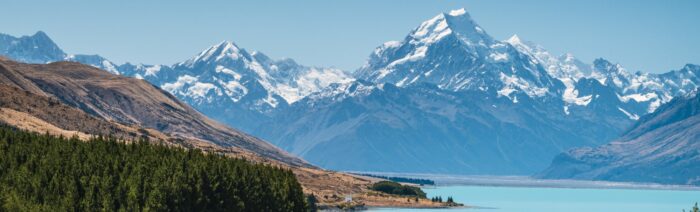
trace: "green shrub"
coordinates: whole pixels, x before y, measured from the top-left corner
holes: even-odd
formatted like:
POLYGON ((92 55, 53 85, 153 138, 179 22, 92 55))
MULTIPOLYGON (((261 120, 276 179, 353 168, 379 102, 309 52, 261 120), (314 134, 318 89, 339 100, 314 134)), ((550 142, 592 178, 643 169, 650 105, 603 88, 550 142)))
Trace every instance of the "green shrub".
POLYGON ((426 198, 426 193, 422 191, 419 187, 410 186, 406 185, 402 185, 398 183, 389 181, 381 181, 371 185, 370 189, 386 193, 391 194, 406 196, 416 196, 422 198, 426 198))

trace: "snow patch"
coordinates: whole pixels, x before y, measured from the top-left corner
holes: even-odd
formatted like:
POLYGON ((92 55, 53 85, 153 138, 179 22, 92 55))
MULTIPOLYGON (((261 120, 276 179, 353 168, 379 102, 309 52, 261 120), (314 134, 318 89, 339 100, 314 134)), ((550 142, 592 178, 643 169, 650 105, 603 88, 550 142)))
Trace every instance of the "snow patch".
POLYGON ((648 113, 652 113, 661 105, 661 101, 660 99, 656 99, 658 100, 651 102, 647 111, 648 113))
POLYGON ((385 50, 393 48, 397 48, 401 46, 402 42, 398 41, 389 41, 382 44, 382 46, 375 49, 374 54, 380 56, 385 50))
POLYGON ((494 61, 507 61, 508 59, 508 55, 505 53, 491 53, 490 56, 494 61))
POLYGON ((194 85, 187 89, 188 96, 195 97, 206 98, 209 91, 213 90, 218 94, 216 95, 221 95, 221 93, 220 92, 216 92, 217 90, 215 85, 210 83, 208 83, 196 82, 194 85))
POLYGON ((634 93, 636 94, 632 94, 623 96, 617 95, 620 100, 626 103, 627 102, 632 99, 636 101, 637 102, 645 102, 649 101, 653 99, 658 99, 658 95, 655 93, 648 93, 644 94, 634 93))
POLYGON ((386 48, 395 48, 400 46, 401 44, 401 42, 399 41, 389 41, 387 42, 386 42, 382 45, 386 48))
POLYGON ((402 64, 409 61, 415 61, 423 58, 427 55, 426 54, 428 47, 426 46, 420 46, 422 47, 418 47, 415 51, 408 55, 400 59, 394 61, 389 64, 388 67, 393 67, 399 64, 402 64))
POLYGON ((516 91, 516 90, 510 87, 505 87, 500 90, 496 92, 499 94, 497 95, 502 96, 508 96, 512 93, 516 91))
POLYGON ((466 14, 466 12, 465 8, 461 8, 456 10, 451 10, 449 13, 450 16, 460 16, 466 14))
POLYGON ((218 73, 222 73, 227 74, 233 76, 235 80, 240 80, 242 76, 234 71, 230 69, 226 68, 223 66, 220 65, 215 67, 215 72, 218 73))
POLYGON ((522 91, 531 97, 536 97, 534 96, 540 97, 545 95, 549 90, 545 87, 539 88, 541 87, 531 86, 529 82, 515 75, 509 76, 502 72, 500 74, 500 78, 504 85, 502 89, 498 91, 499 96, 507 96, 513 92, 517 89, 522 91))
POLYGON ((408 42, 415 44, 426 45, 434 43, 440 40, 446 36, 452 34, 452 30, 450 28, 444 15, 440 14, 429 20, 422 23, 419 27, 415 29, 411 36, 414 39, 408 42))
POLYGON ((579 91, 575 89, 575 87, 573 84, 573 80, 571 79, 561 79, 561 80, 565 85, 565 89, 563 94, 562 95, 562 99, 566 102, 570 104, 574 104, 584 106, 588 105, 590 103, 592 99, 592 95, 582 96, 584 97, 579 97, 579 91))
POLYGON ((103 65, 104 69, 111 73, 118 75, 120 75, 119 71, 118 71, 114 65, 114 64, 109 61, 105 60, 102 61, 102 67, 103 65))
POLYGON ((152 66, 145 69, 145 76, 156 76, 156 75, 161 69, 161 65, 154 65, 156 66, 152 66))
POLYGON ((230 97, 233 102, 237 102, 248 93, 248 89, 237 81, 230 81, 223 84, 226 95, 230 97))
POLYGON ((635 114, 630 113, 623 109, 619 107, 618 106, 618 110, 619 110, 625 114, 629 119, 634 120, 638 120, 639 118, 639 116, 635 114))
POLYGON ((311 68, 287 82, 280 82, 276 84, 274 91, 276 93, 286 100, 290 104, 295 102, 314 92, 322 90, 324 88, 329 86, 334 83, 345 83, 353 81, 347 74, 340 70, 336 69, 329 69, 311 68))
POLYGON ((161 86, 162 89, 167 91, 173 94, 176 94, 178 90, 180 90, 184 86, 188 84, 191 84, 197 81, 197 77, 192 76, 188 75, 184 75, 177 78, 176 82, 170 83, 166 83, 161 86))

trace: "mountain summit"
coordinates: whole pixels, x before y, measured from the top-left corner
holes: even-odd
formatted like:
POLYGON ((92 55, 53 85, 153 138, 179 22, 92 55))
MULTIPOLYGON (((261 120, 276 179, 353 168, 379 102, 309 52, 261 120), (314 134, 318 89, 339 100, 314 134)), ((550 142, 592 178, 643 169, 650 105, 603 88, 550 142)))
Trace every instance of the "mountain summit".
POLYGON ((495 40, 482 29, 479 25, 475 23, 463 8, 446 13, 442 13, 422 23, 407 36, 402 42, 389 42, 377 48, 370 57, 366 64, 355 73, 358 78, 372 82, 381 83, 391 83, 400 86, 406 86, 418 83, 428 83, 435 84, 442 89, 457 91, 482 91, 500 95, 509 98, 516 98, 514 94, 523 93, 531 97, 543 97, 547 95, 555 95, 562 86, 558 81, 552 79, 543 68, 528 56, 507 43, 495 40))
POLYGON ((453 10, 448 13, 442 13, 429 20, 425 21, 408 36, 412 37, 414 42, 427 44, 436 42, 447 36, 454 36, 468 44, 485 45, 490 45, 494 40, 475 22, 471 18, 464 8, 456 10, 453 10))
POLYGON ((195 57, 188 60, 182 63, 176 64, 179 66, 186 66, 191 68, 195 68, 193 66, 197 64, 208 63, 212 63, 219 62, 223 60, 230 60, 234 61, 241 60, 245 60, 249 61, 252 60, 251 55, 246 51, 240 48, 232 42, 228 41, 222 41, 220 44, 214 45, 203 51, 195 57))
POLYGON ((0 54, 5 55, 11 58, 16 58, 21 61, 31 63, 43 63, 63 60, 67 56, 53 41, 44 31, 39 31, 31 36, 24 36, 17 38, 4 34, 0 34, 0 54))

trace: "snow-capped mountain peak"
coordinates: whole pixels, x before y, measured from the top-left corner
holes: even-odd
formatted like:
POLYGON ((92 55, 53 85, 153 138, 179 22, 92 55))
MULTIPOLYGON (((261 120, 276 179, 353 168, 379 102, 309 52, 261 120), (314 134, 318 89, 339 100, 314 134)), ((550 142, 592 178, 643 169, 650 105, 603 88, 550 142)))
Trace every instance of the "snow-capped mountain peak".
POLYGON ((259 61, 262 64, 269 64, 274 62, 274 60, 270 58, 270 57, 263 53, 258 51, 254 51, 250 54, 255 60, 259 61))
POLYGON ((593 69, 592 77, 598 80, 601 84, 606 85, 613 82, 615 86, 621 88, 627 86, 632 75, 627 71, 619 64, 614 64, 602 58, 597 58, 593 63, 594 71, 593 69))
MULTIPOLYGON (((34 35, 31 36, 32 39, 37 42, 42 43, 53 43, 53 41, 51 39, 45 32, 41 31, 37 31, 34 35)), ((37 47, 38 49, 38 46, 37 47)))
POLYGON ((175 65, 174 69, 192 75, 198 82, 211 84, 212 91, 219 90, 224 92, 216 93, 230 96, 233 102, 246 101, 252 101, 251 105, 261 111, 268 111, 272 108, 293 103, 311 93, 319 90, 332 83, 345 82, 350 78, 346 73, 338 69, 309 67, 300 65, 292 59, 285 59, 275 60, 260 52, 256 51, 249 53, 232 42, 224 41, 206 49, 188 61, 175 65))
POLYGON ((523 40, 516 34, 514 34, 509 38, 503 41, 517 48, 520 51, 526 53, 535 53, 543 51, 545 51, 544 48, 532 42, 523 40))
POLYGON ((466 9, 464 8, 459 8, 461 9, 453 10, 452 10, 448 13, 447 14, 451 16, 461 16, 467 14, 466 9))
MULTIPOLYGON (((524 40, 515 35, 505 41, 520 51, 537 59, 538 63, 545 67, 549 75, 561 81, 565 87, 560 98, 566 103, 564 110, 568 115, 568 108, 573 105, 586 106, 597 98, 590 90, 595 89, 609 89, 614 95, 608 104, 617 104, 618 109, 632 119, 638 118, 638 114, 652 112, 661 104, 670 100, 676 91, 684 91, 676 86, 667 86, 683 80, 675 79, 666 82, 657 75, 648 73, 631 73, 619 64, 615 64, 601 58, 596 59, 592 65, 581 62, 571 54, 567 53, 560 56, 554 56, 541 46, 524 40), (608 88, 592 88, 596 86, 589 83, 578 84, 583 78, 596 80, 601 85, 608 88)), ((683 88, 690 88, 690 85, 683 88)))
POLYGON ((234 60, 241 60, 239 59, 249 60, 250 55, 243 49, 239 47, 234 43, 229 41, 224 40, 218 44, 212 46, 204 50, 194 57, 184 62, 176 65, 187 66, 191 67, 198 63, 210 63, 220 61, 225 59, 234 60))
POLYGON ((440 88, 455 91, 471 90, 495 94, 499 90, 499 96, 510 96, 522 93, 532 97, 536 96, 541 97, 554 92, 558 89, 555 83, 543 69, 537 65, 537 61, 518 51, 507 43, 495 40, 478 25, 464 9, 460 9, 440 14, 422 23, 416 28, 401 42, 388 42, 377 48, 370 57, 366 64, 356 72, 357 78, 376 83, 391 83, 401 87, 422 83, 434 84, 440 88))
POLYGON ((513 34, 510 38, 506 40, 506 42, 511 44, 515 46, 516 45, 522 45, 522 41, 518 35, 517 34, 513 34))
POLYGON ((65 57, 64 60, 69 61, 80 62, 78 63, 88 64, 95 67, 103 69, 111 73, 119 75, 121 74, 119 70, 118 69, 118 65, 117 65, 101 56, 97 55, 82 55, 80 54, 76 55, 72 54, 65 57))
POLYGON ((235 57, 241 54, 242 49, 232 42, 224 40, 219 44, 214 46, 207 51, 206 50, 207 56, 216 55, 217 60, 227 56, 234 57, 235 57))
POLYGON ((447 13, 442 13, 420 24, 409 36, 414 39, 410 42, 428 44, 433 43, 447 36, 456 35, 459 39, 468 44, 489 45, 492 43, 492 39, 477 23, 473 21, 471 17, 464 8, 453 10, 447 13))
POLYGON ((521 52, 529 55, 536 59, 547 71, 553 77, 560 79, 570 79, 575 81, 590 74, 591 70, 591 66, 582 62, 576 58, 570 53, 566 53, 560 56, 554 56, 543 47, 530 41, 522 40, 516 33, 508 39, 503 41, 511 45, 521 52))
POLYGON ((661 104, 670 100, 673 96, 695 86, 696 78, 687 79, 693 72, 686 68, 662 77, 654 74, 630 73, 621 66, 601 59, 595 61, 592 65, 580 61, 573 54, 567 53, 555 56, 541 46, 515 35, 504 41, 494 40, 474 22, 466 11, 459 10, 440 14, 422 23, 416 28, 402 41, 393 41, 387 42, 375 49, 365 65, 356 72, 357 78, 375 83, 390 83, 402 87, 423 83, 433 84, 442 89, 453 91, 470 91, 483 92, 498 98, 507 98, 516 103, 523 100, 517 96, 523 94, 532 98, 545 98, 552 97, 564 107, 563 112, 568 114, 577 107, 585 107, 594 102, 615 108, 621 108, 630 118, 653 111, 661 104))
POLYGON ((603 58, 596 58, 593 63, 596 71, 603 73, 627 73, 627 71, 619 64, 614 64, 611 62, 603 58))

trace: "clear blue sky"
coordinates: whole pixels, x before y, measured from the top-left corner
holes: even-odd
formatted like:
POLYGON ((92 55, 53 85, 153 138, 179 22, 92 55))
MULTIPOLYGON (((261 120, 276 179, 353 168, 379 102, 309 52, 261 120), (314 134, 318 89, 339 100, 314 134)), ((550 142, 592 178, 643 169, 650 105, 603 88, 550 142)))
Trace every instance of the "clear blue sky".
POLYGON ((0 9, 0 31, 15 36, 32 34, 38 30, 46 31, 67 53, 99 54, 119 63, 126 61, 153 64, 170 64, 188 59, 205 48, 224 40, 230 40, 249 50, 258 50, 275 58, 290 57, 305 65, 333 66, 351 71, 361 66, 375 47, 386 41, 403 39, 409 31, 425 20, 441 12, 464 7, 485 30, 497 39, 506 39, 516 33, 523 39, 541 44, 555 54, 570 52, 588 63, 599 56, 623 64, 627 69, 660 72, 679 68, 688 63, 700 64, 700 0, 651 1, 610 1, 606 0, 566 1, 510 1, 500 0, 466 1, 363 0, 345 1, 316 0, 306 1, 166 1, 88 1, 66 0, 60 1, 4 0, 0 9))

